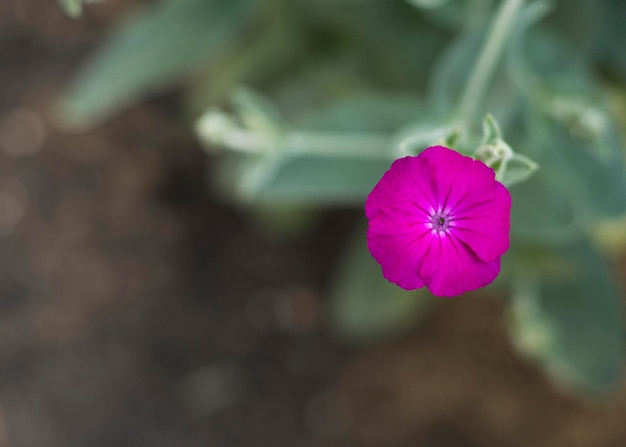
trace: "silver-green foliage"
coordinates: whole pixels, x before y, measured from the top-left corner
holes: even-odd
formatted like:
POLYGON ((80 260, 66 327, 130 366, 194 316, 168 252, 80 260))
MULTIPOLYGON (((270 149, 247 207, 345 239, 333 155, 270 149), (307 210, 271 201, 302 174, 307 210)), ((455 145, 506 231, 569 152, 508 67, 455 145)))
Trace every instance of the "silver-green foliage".
MULTIPOLYGON (((166 86, 182 82, 187 113, 198 118, 194 127, 200 140, 217 159, 210 178, 225 198, 255 208, 268 204, 265 216, 308 215, 302 209, 338 206, 361 208, 365 197, 395 158, 416 154, 429 145, 442 144, 485 161, 497 171, 498 179, 510 187, 513 200, 511 228, 512 248, 503 259, 502 281, 511 291, 512 336, 521 350, 542 364, 556 381, 580 392, 607 393, 619 382, 623 361, 623 324, 617 288, 601 256, 588 242, 599 222, 626 214, 626 184, 622 124, 612 111, 599 68, 612 74, 624 90, 626 59, 623 42, 624 27, 614 18, 623 16, 624 6, 620 0, 573 0, 566 2, 538 0, 374 0, 162 0, 150 8, 139 9, 120 26, 86 66, 63 99, 63 116, 68 127, 90 127, 166 86)), ((429 299, 420 292, 408 294, 385 282, 366 248, 361 224, 338 270, 333 291, 332 319, 337 332, 354 341, 374 341, 408 329, 429 299)), ((80 2, 68 0, 61 2, 70 14, 80 10, 80 2)))
POLYGON ((555 255, 562 267, 559 274, 547 275, 543 272, 520 268, 511 298, 511 329, 514 342, 523 353, 539 362, 559 385, 578 390, 587 390, 599 395, 606 395, 612 391, 621 378, 624 359, 624 324, 621 305, 617 288, 604 261, 593 248, 583 242, 558 251, 555 255))
POLYGON ((245 16, 251 6, 249 0, 163 0, 150 8, 138 10, 119 27, 95 57, 85 68, 68 92, 61 105, 62 118, 69 125, 80 128, 87 127, 100 122, 116 111, 135 103, 147 94, 169 85, 174 80, 186 75, 191 75, 195 69, 206 63, 206 55, 218 53, 235 35, 236 26, 245 16))

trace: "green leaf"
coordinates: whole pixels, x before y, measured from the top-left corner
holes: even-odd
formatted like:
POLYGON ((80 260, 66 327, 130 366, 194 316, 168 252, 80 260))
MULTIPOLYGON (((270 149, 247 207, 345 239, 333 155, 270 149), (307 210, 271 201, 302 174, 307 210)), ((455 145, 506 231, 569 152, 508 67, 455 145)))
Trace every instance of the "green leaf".
POLYGON ((626 17, 626 3, 622 0, 607 0, 600 2, 593 2, 594 6, 598 8, 601 13, 601 17, 598 21, 596 41, 595 40, 594 56, 606 64, 612 71, 621 76, 621 80, 626 80, 626 47, 623 42, 626 42, 626 27, 624 27, 624 17, 626 17))
POLYGON ((58 0, 60 5, 65 13, 69 16, 73 18, 79 17, 82 13, 82 6, 83 0, 58 0))
POLYGON ((68 127, 85 128, 100 122, 119 110, 135 103, 147 94, 152 93, 191 71, 201 63, 205 64, 221 50, 227 40, 237 32, 237 28, 244 20, 251 4, 250 0, 163 0, 151 9, 142 9, 129 20, 112 36, 104 47, 90 60, 82 73, 72 86, 61 104, 61 119, 68 127))
POLYGON ((228 161, 223 159, 218 167, 217 178, 222 192, 228 197, 244 203, 260 202, 264 203, 312 205, 351 205, 362 204, 369 193, 391 164, 391 160, 381 159, 347 159, 310 155, 286 155, 272 154, 268 156, 241 156, 232 158, 228 161))
POLYGON ((500 127, 497 121, 491 114, 487 114, 483 122, 483 137, 481 145, 476 151, 475 155, 496 171, 496 179, 508 187, 525 180, 531 176, 538 168, 537 164, 529 158, 523 155, 515 153, 509 145, 504 141, 500 127))
POLYGON ((240 87, 232 93, 231 101, 238 114, 244 126, 250 130, 268 135, 277 136, 288 130, 289 126, 273 103, 263 96, 248 88, 240 87))
POLYGON ((449 37, 449 33, 443 31, 426 20, 422 12, 403 1, 363 1, 357 6, 339 2, 306 1, 298 4, 305 4, 312 9, 306 10, 308 25, 324 32, 317 35, 320 53, 347 58, 355 63, 360 82, 386 90, 424 92, 428 69, 435 61, 449 37), (329 37, 333 38, 332 47, 328 45, 329 37))
POLYGON ((479 29, 474 29, 459 35, 441 55, 430 72, 429 100, 433 108, 433 113, 437 116, 449 116, 454 113, 468 80, 469 74, 467 67, 472 67, 479 54, 482 42, 486 33, 486 24, 479 29))
POLYGON ((419 123, 405 128, 397 132, 395 136, 394 149, 398 156, 407 155, 416 155, 428 147, 438 144, 455 149, 454 145, 457 134, 454 124, 433 122, 426 119, 419 123))
POLYGON ((368 160, 336 159, 325 157, 304 156, 285 159, 280 168, 261 188, 258 196, 259 200, 314 203, 323 204, 353 204, 362 203, 383 174, 389 167, 390 163, 385 160, 368 160))
POLYGON ((535 112, 535 122, 527 133, 536 135, 523 144, 525 151, 542 167, 534 176, 532 182, 526 182, 512 191, 515 205, 512 210, 514 220, 527 222, 521 226, 539 228, 544 227, 537 220, 551 220, 574 225, 582 229, 592 227, 601 219, 619 217, 626 212, 626 173, 621 141, 611 118, 608 114, 598 129, 588 133, 577 127, 567 127, 562 123, 539 112, 535 112), (564 220, 557 218, 557 214, 571 216, 564 220), (520 188, 520 197, 516 200, 517 188, 520 188), (566 214, 562 213, 563 208, 571 208, 566 214))
POLYGON ((365 236, 365 228, 361 225, 349 243, 338 267, 334 282, 331 287, 330 295, 331 301, 330 316, 333 330, 342 339, 348 342, 359 344, 377 342, 401 335, 407 331, 430 310, 436 299, 424 289, 408 292, 385 280, 380 267, 368 252, 365 236))
MULTIPOLYGON (((442 54, 431 72, 431 81, 429 91, 429 102, 431 106, 431 113, 437 117, 445 117, 455 116, 459 111, 459 103, 464 96, 471 72, 467 67, 472 67, 479 56, 490 24, 486 23, 461 34, 450 45, 449 49, 442 54)), ((475 113, 468 117, 460 117, 470 122, 474 126, 480 124, 480 118, 488 112, 500 117, 508 117, 518 105, 518 98, 519 92, 513 88, 511 80, 500 66, 495 72, 484 99, 475 113)))
POLYGON ((391 137, 383 133, 334 131, 316 131, 292 129, 261 95, 248 93, 244 102, 240 96, 235 105, 238 117, 218 110, 209 110, 197 121, 196 132, 209 149, 217 145, 234 152, 240 152, 248 155, 227 157, 219 167, 216 177, 220 189, 226 196, 245 203, 258 202, 280 204, 320 205, 353 204, 361 203, 395 158, 391 137))
POLYGON ((398 94, 387 92, 381 92, 361 91, 329 101, 322 106, 312 110, 297 122, 300 128, 329 131, 348 131, 353 132, 357 131, 383 133, 391 133, 412 122, 419 116, 424 114, 423 109, 418 99, 409 92, 398 94))
POLYGON ((523 151, 541 166, 530 185, 524 184, 514 191, 513 230, 525 227, 529 235, 533 228, 542 232, 547 222, 564 224, 563 231, 556 230, 559 225, 551 226, 556 240, 572 236, 575 230, 593 226, 601 218, 621 216, 626 210, 626 174, 623 150, 616 125, 607 108, 607 102, 589 69, 585 54, 562 37, 544 30, 526 36, 527 29, 548 11, 538 3, 536 8, 528 8, 511 43, 508 72, 521 90, 528 109, 528 121, 520 126, 524 131, 523 151))
POLYGON ((600 395, 605 395, 615 389, 622 376, 624 356, 624 324, 619 294, 607 267, 597 253, 585 242, 560 252, 562 266, 568 266, 560 277, 542 277, 543 271, 520 271, 515 285, 511 303, 512 324, 511 329, 514 342, 522 352, 539 362, 558 384, 581 393, 600 395))
POLYGON ((242 32, 230 40, 227 51, 206 70, 202 70, 192 78, 185 98, 189 116, 195 116, 209 106, 222 102, 239 84, 262 86, 264 92, 268 92, 271 85, 282 85, 284 74, 294 75, 294 66, 300 66, 301 61, 308 61, 309 40, 311 36, 305 31, 294 15, 301 5, 283 1, 272 1, 270 2, 257 2, 259 11, 255 15, 253 34, 242 32))
POLYGON ((573 136, 560 127, 554 132, 554 139, 550 147, 555 159, 552 166, 562 171, 560 188, 563 194, 569 195, 576 208, 577 216, 583 224, 593 224, 597 222, 599 217, 618 217, 626 213, 626 174, 624 156, 620 142, 615 130, 607 129, 596 139, 581 139, 573 136))
POLYGON ((531 181, 523 182, 511 189, 512 202, 511 215, 511 236, 520 243, 537 242, 551 246, 565 243, 580 235, 580 230, 575 219, 575 208, 569 196, 563 194, 561 179, 562 171, 549 167, 542 163, 542 168, 536 172, 531 181))
POLYGON ((519 144, 523 152, 531 156, 541 168, 534 173, 531 181, 524 182, 511 189, 513 204, 511 212, 511 228, 513 237, 530 242, 540 242, 554 246, 579 237, 583 231, 590 229, 602 219, 621 216, 626 209, 626 183, 623 157, 617 136, 613 130, 606 132, 604 142, 595 143, 576 138, 553 119, 546 118, 544 114, 534 111, 532 115, 532 123, 526 130, 526 137, 519 144))
POLYGON ((499 125, 495 119, 492 114, 487 114, 483 122, 483 139, 482 144, 487 145, 495 145, 498 141, 503 140, 502 133, 499 125))
POLYGON ((515 153, 507 162, 505 171, 501 179, 499 179, 502 183, 508 187, 523 182, 532 176, 538 168, 538 165, 527 157, 520 154, 515 153))

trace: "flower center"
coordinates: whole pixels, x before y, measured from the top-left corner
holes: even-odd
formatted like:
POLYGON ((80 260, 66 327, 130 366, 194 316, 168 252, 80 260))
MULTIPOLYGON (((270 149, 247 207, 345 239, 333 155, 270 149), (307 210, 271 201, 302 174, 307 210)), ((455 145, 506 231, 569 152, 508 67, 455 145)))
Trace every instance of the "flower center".
POLYGON ((443 210, 435 211, 433 210, 428 218, 427 225, 432 229, 433 233, 441 234, 442 233, 449 233, 449 227, 453 226, 452 219, 449 212, 443 210))

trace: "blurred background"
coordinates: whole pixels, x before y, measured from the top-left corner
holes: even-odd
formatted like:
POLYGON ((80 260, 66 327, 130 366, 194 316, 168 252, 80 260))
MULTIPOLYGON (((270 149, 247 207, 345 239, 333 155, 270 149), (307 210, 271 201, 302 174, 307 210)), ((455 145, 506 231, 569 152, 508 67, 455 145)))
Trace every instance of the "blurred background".
MULTIPOLYGON (((284 237, 207 189, 207 171, 216 161, 204 153, 183 117, 187 113, 177 85, 91 129, 76 134, 59 130, 55 105, 88 57, 132 7, 150 2, 111 0, 87 6, 80 20, 67 17, 55 1, 5 0, 0 3, 0 419, 0 447, 210 446, 215 447, 379 447, 623 447, 626 443, 626 394, 622 379, 602 398, 583 398, 565 392, 516 351, 507 331, 508 314, 502 292, 495 290, 439 302, 420 321, 393 338, 351 344, 335 333, 329 318, 329 294, 345 241, 354 238, 354 226, 363 223, 362 210, 338 206, 320 212, 297 236, 284 237)), ((626 285, 624 256, 612 263, 621 291, 626 285)))

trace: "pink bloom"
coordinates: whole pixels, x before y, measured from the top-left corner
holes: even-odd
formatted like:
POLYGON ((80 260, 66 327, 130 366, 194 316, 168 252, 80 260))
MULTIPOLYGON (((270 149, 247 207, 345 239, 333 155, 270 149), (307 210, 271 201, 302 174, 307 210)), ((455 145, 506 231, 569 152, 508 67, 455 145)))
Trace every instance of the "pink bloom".
POLYGON ((509 249, 509 227, 511 200, 508 190, 496 180, 494 171, 483 163, 444 147, 434 145, 417 156, 409 156, 395 161, 367 198, 365 210, 369 223, 367 237, 369 250, 380 265, 386 279, 408 291, 426 286, 436 296, 455 296, 490 284, 500 272, 500 257, 509 249))

